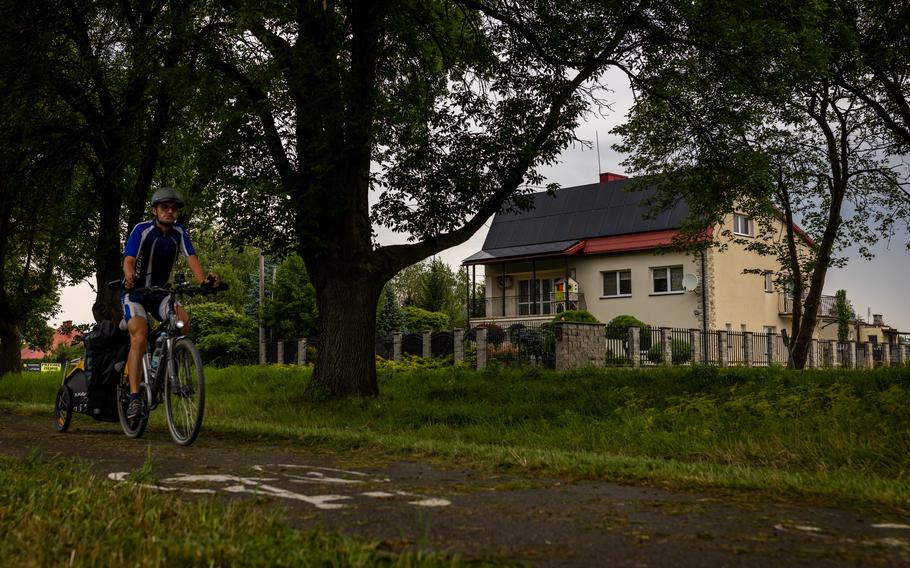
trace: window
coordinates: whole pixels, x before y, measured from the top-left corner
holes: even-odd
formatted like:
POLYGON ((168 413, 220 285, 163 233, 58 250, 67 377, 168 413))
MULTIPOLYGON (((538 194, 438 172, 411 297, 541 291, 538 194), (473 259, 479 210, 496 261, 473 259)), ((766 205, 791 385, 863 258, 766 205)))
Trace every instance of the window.
POLYGON ((619 271, 610 271, 602 272, 603 280, 603 297, 613 297, 630 296, 632 292, 631 287, 631 270, 621 270, 619 271))
POLYGON ((762 276, 764 276, 764 291, 770 293, 774 291, 773 277, 771 273, 766 273, 762 276))
POLYGON ((537 280, 536 290, 532 290, 532 280, 519 280, 518 315, 550 314, 553 300, 554 284, 554 278, 537 280))
POLYGON ((734 234, 745 236, 753 236, 752 225, 752 220, 747 216, 740 214, 734 214, 734 234))
POLYGON ((652 268, 652 294, 679 293, 684 291, 683 282, 683 270, 682 266, 674 266, 668 267, 652 268))

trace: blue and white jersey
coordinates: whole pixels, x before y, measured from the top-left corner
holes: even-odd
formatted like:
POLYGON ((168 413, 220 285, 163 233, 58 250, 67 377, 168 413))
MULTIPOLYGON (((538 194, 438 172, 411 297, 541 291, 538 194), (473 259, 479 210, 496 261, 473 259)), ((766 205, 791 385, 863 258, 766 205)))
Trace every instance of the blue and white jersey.
POLYGON ((188 257, 196 254, 185 228, 178 223, 173 224, 167 233, 162 232, 156 225, 154 220, 149 220, 138 224, 134 227, 127 240, 123 254, 124 257, 131 256, 136 258, 135 268, 139 278, 135 285, 143 287, 162 286, 168 282, 172 270, 177 258, 178 254, 188 257))

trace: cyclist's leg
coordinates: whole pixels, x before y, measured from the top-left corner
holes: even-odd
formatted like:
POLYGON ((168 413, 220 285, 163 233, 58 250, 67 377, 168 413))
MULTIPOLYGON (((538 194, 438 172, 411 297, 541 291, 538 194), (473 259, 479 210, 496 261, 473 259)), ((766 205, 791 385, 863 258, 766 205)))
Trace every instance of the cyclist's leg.
POLYGON ((147 343, 148 325, 147 312, 140 298, 134 298, 132 294, 125 292, 122 296, 123 316, 127 323, 127 329, 130 335, 130 349, 127 360, 127 365, 129 372, 130 392, 133 396, 139 392, 139 385, 143 378, 142 357, 145 351, 147 343))

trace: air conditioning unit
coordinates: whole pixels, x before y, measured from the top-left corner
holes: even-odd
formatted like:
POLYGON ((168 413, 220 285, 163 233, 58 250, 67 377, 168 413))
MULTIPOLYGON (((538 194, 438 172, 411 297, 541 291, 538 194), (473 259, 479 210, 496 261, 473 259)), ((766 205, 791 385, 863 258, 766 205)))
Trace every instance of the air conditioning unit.
POLYGON ((501 288, 511 288, 513 284, 512 276, 504 275, 506 276, 498 276, 497 278, 498 286, 501 288))

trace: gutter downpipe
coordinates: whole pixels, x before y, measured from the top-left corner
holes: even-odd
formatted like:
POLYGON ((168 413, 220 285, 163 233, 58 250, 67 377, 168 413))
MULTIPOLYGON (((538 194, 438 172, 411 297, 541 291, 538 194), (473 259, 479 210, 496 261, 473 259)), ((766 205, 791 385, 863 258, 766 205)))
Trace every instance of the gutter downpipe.
POLYGON ((706 252, 702 250, 701 257, 702 287, 701 301, 702 299, 702 328, 703 334, 701 344, 702 342, 702 359, 703 363, 707 361, 707 334, 708 330, 707 305, 707 293, 706 262, 706 252))

